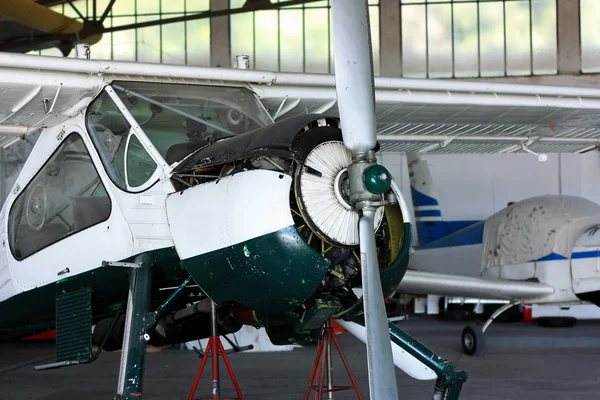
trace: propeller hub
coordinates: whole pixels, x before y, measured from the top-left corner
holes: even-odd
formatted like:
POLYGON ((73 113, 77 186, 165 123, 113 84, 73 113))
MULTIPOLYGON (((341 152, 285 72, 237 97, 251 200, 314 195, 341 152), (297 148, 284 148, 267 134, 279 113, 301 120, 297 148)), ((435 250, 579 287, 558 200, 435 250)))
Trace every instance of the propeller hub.
POLYGON ((386 204, 383 194, 390 190, 392 179, 391 175, 384 166, 378 165, 373 151, 369 151, 365 153, 353 153, 353 162, 348 168, 348 172, 350 195, 350 202, 356 209, 362 209, 365 207, 378 207, 386 204))
POLYGON ((384 167, 378 164, 374 164, 369 167, 364 171, 363 176, 363 181, 366 188, 370 193, 377 194, 382 194, 386 192, 390 189, 392 181, 391 176, 388 170, 384 167))
POLYGON ((334 192, 337 199, 342 206, 349 210, 353 209, 350 203, 350 193, 349 195, 350 188, 347 167, 339 171, 336 176, 334 180, 334 192))

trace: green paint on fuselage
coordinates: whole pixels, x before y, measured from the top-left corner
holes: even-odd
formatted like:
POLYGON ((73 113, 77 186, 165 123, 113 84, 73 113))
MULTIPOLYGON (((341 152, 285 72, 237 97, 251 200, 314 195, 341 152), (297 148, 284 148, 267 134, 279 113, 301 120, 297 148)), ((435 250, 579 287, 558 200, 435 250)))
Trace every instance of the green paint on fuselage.
MULTIPOLYGON (((320 329, 298 333, 295 326, 300 316, 292 311, 301 309, 307 300, 314 299, 318 288, 327 271, 329 262, 306 244, 293 226, 279 231, 200 256, 184 260, 183 266, 173 247, 149 252, 153 266, 153 295, 157 295, 159 287, 177 286, 190 274, 205 292, 218 303, 232 301, 255 310, 257 316, 267 327, 267 331, 276 344, 310 343, 320 337, 320 329)), ((128 270, 122 267, 100 267, 90 271, 43 286, 20 294, 0 303, 0 340, 27 336, 55 328, 55 299, 58 294, 67 293, 86 287, 92 287, 93 321, 113 316, 120 305, 127 297, 129 285, 128 270)), ((392 263, 380 270, 383 292, 387 296, 395 289, 405 274, 408 263, 411 237, 411 224, 404 224, 404 236, 400 253, 392 263)), ((340 297, 345 309, 336 318, 352 319, 362 314, 362 301, 349 292, 347 299, 340 297)), ((121 261, 133 262, 137 256, 121 261)), ((334 291, 332 295, 339 297, 334 291)))
POLYGON ((222 249, 188 259, 182 260, 190 274, 208 296, 218 303, 231 301, 254 310, 259 318, 276 315, 302 306, 305 301, 315 293, 328 269, 329 261, 314 250, 301 238, 295 227, 291 226, 286 228, 222 249))
MULTIPOLYGON (((21 293, 0 303, 0 340, 23 337, 46 331, 55 327, 55 300, 57 295, 72 292, 87 287, 92 288, 92 302, 93 306, 92 315, 94 321, 114 315, 120 303, 125 301, 128 293, 129 281, 127 268, 119 267, 99 267, 90 271, 21 293)), ((178 285, 188 274, 179 267, 180 261, 173 247, 148 252, 154 266, 153 286, 157 289, 160 287, 178 285)), ((120 261, 132 262, 135 257, 120 261)))

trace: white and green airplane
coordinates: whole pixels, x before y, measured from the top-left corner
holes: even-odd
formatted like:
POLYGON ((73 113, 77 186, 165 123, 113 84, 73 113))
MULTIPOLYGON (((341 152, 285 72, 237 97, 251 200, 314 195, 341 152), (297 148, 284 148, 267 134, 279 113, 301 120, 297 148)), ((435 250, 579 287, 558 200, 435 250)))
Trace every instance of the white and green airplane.
POLYGON ((549 151, 578 151, 600 143, 598 129, 571 134, 594 118, 600 105, 600 90, 372 77, 367 1, 332 1, 335 76, 93 60, 83 44, 74 59, 0 53, 0 144, 15 168, 0 214, 0 340, 9 340, 57 328, 57 363, 43 368, 94 362, 93 343, 106 350, 124 349, 116 398, 140 399, 146 343, 162 346, 211 336, 211 307, 216 304, 217 334, 236 332, 244 325, 264 327, 273 344, 306 344, 318 341, 328 321, 334 318, 367 343, 370 398, 398 399, 394 364, 416 379, 435 379, 434 398, 457 399, 466 375, 387 321, 383 300, 397 289, 406 272, 411 246, 412 221, 402 193, 388 171, 376 162, 377 149, 409 151, 493 151, 520 144, 529 152, 538 145, 549 151), (32 143, 26 162, 19 163, 16 154, 32 143), (544 131, 546 115, 554 115, 552 132, 544 131))
MULTIPOLYGON (((273 344, 303 344, 317 342, 330 318, 356 323, 367 346, 371 398, 397 399, 393 354, 383 300, 396 288, 406 270, 410 245, 410 222, 403 198, 387 169, 377 164, 373 82, 367 2, 334 2, 338 98, 341 118, 309 113, 276 122, 259 100, 260 87, 288 77, 303 80, 303 75, 91 60, 88 46, 78 45, 76 59, 0 54, 0 131, 6 151, 25 142, 34 144, 5 199, 0 216, 3 247, 0 252, 0 339, 9 340, 57 328, 57 362, 38 369, 93 362, 103 350, 124 349, 116 398, 141 398, 146 343, 164 345, 235 332, 245 324, 264 328, 273 344), (362 297, 356 295, 354 288, 362 288, 362 297), (93 343, 101 349, 92 355, 93 343)), ((435 393, 458 392, 466 376, 463 372, 448 380, 450 365, 431 353, 426 359, 437 361, 438 375, 395 344, 396 364, 403 358, 419 370, 412 373, 430 380, 444 373, 435 393)), ((392 336, 413 346, 412 339, 392 326, 392 336)))

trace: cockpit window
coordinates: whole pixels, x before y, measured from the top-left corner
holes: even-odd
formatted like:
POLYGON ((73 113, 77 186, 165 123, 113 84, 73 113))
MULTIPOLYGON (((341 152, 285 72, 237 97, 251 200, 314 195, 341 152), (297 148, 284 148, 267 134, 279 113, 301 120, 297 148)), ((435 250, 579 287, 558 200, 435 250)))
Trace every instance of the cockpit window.
POLYGON ((157 150, 169 164, 180 160, 191 152, 205 145, 223 138, 247 132, 271 124, 272 120, 251 91, 245 88, 237 87, 204 86, 138 82, 114 82, 112 86, 130 112, 157 150))
POLYGON ((88 109, 87 117, 88 129, 93 142, 99 149, 99 154, 104 164, 108 174, 116 185, 121 189, 126 190, 124 165, 125 139, 131 128, 128 122, 119 111, 106 92, 102 92, 102 94, 92 103, 88 109))
POLYGON ((56 242, 108 219, 111 212, 111 201, 99 176, 81 137, 75 132, 68 136, 15 200, 9 212, 9 242, 13 255, 17 260, 21 260, 56 242))
POLYGON ((125 117, 119 110, 107 93, 103 92, 88 108, 87 121, 88 130, 93 141, 99 151, 100 156, 107 172, 116 186, 125 191, 135 190, 149 181, 157 167, 157 165, 142 145, 125 117))

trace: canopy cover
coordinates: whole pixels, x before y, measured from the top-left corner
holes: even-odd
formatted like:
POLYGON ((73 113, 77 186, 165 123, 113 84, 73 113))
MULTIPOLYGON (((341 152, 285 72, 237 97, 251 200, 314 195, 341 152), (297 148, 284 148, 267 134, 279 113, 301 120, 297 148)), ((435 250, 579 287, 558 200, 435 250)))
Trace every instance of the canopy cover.
POLYGON ((483 269, 504 265, 519 264, 536 260, 554 253, 569 258, 576 242, 588 229, 600 225, 600 206, 592 201, 580 197, 556 195, 546 195, 531 198, 515 203, 500 211, 489 218, 485 224, 483 242, 483 269))

